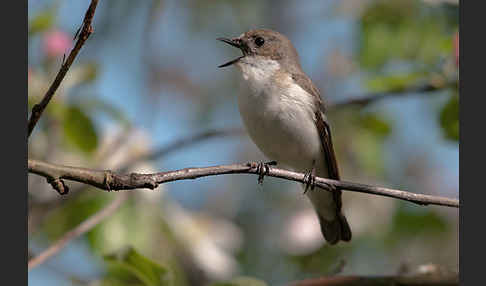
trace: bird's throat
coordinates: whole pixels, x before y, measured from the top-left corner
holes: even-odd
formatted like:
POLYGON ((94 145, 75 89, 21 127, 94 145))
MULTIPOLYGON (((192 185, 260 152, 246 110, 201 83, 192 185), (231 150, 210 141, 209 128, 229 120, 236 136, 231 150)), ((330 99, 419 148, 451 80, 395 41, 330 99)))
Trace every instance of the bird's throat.
POLYGON ((272 83, 273 78, 276 72, 280 69, 280 65, 277 61, 260 57, 254 56, 256 57, 246 57, 241 60, 237 64, 241 72, 243 78, 255 93, 260 93, 272 83))

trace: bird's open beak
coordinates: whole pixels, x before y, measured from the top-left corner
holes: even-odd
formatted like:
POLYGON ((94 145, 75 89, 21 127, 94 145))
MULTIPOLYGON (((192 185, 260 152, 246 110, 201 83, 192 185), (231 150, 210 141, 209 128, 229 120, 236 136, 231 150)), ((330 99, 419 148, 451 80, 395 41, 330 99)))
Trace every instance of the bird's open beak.
MULTIPOLYGON (((223 38, 217 38, 217 40, 224 42, 230 45, 238 48, 243 51, 241 43, 241 40, 237 38, 233 39, 223 38)), ((244 52, 243 55, 235 59, 223 64, 218 66, 219 68, 224 67, 237 63, 241 58, 245 57, 244 52)))

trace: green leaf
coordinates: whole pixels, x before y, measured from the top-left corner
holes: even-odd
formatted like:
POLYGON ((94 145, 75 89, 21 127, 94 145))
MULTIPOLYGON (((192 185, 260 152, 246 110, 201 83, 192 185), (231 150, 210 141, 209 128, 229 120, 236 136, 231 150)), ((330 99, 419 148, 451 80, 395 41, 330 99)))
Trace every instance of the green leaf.
POLYGON ((54 21, 54 15, 52 10, 45 10, 36 15, 30 22, 29 29, 29 34, 32 35, 46 30, 51 27, 54 21))
POLYGON ((430 210, 417 208, 401 203, 394 215, 392 224, 392 228, 386 240, 389 243, 396 242, 404 238, 416 237, 418 235, 441 235, 448 231, 449 229, 447 222, 438 214, 430 210))
POLYGON ((77 106, 72 105, 67 107, 65 111, 64 111, 63 128, 66 141, 76 147, 80 150, 86 153, 90 153, 94 151, 98 145, 98 138, 96 130, 94 125, 91 119, 82 109, 77 106))
POLYGON ((93 98, 91 99, 85 100, 80 104, 84 109, 94 111, 102 112, 106 114, 116 121, 121 124, 125 127, 130 127, 130 120, 126 116, 124 112, 120 110, 116 107, 100 99, 93 98))
POLYGON ((299 255, 289 256, 289 261, 295 264, 298 268, 305 272, 317 275, 318 274, 329 273, 335 269, 336 263, 345 257, 352 254, 356 245, 343 244, 339 244, 335 246, 331 246, 328 244, 326 244, 319 249, 311 253, 303 255, 299 255))
POLYGON ((144 284, 139 282, 140 281, 130 281, 118 279, 110 277, 106 277, 98 281, 95 282, 97 283, 93 283, 93 285, 106 286, 144 286, 144 284))
POLYGON ((243 276, 242 276, 231 279, 230 281, 222 282, 217 282, 210 285, 212 286, 267 286, 267 284, 263 281, 255 278, 243 276))
POLYGON ((459 94, 454 94, 444 106, 441 111, 439 116, 440 124, 444 133, 445 138, 450 140, 457 141, 459 140, 459 94))
POLYGON ((444 56, 448 56, 451 52, 449 43, 453 32, 453 26, 449 22, 450 15, 441 7, 431 7, 418 1, 400 0, 389 1, 385 0, 378 0, 369 5, 362 15, 361 22, 361 43, 359 53, 359 61, 362 66, 369 69, 379 69, 391 61, 409 61, 418 67, 433 64, 440 60, 444 56))
POLYGON ((427 76, 423 73, 406 73, 408 74, 403 74, 382 76, 378 76, 371 79, 366 82, 366 85, 369 90, 376 92, 391 92, 389 91, 397 92, 402 91, 414 86, 418 85, 418 82, 422 80, 427 76))
POLYGON ((354 155, 355 155, 360 168, 365 172, 376 175, 383 175, 384 170, 383 151, 383 141, 372 133, 370 132, 360 132, 354 136, 352 144, 355 151, 354 155), (359 150, 367 150, 364 152, 359 150))
POLYGON ((383 148, 384 140, 391 134, 392 128, 388 120, 384 115, 377 112, 368 112, 364 113, 358 113, 351 115, 353 127, 356 128, 351 142, 350 142, 352 150, 360 169, 375 175, 382 175, 385 170, 384 167, 385 167, 383 159, 383 148), (366 150, 366 152, 359 151, 361 150, 366 150))
MULTIPOLYGON (((89 217, 94 214, 108 204, 110 200, 110 196, 105 193, 101 192, 94 193, 94 192, 87 191, 65 202, 62 207, 56 209, 50 212, 42 226, 49 240, 55 240, 84 221, 89 217)), ((88 235, 94 231, 104 223, 102 222, 86 234, 88 235)))
POLYGON ((375 113, 366 113, 358 119, 361 126, 381 138, 385 138, 387 136, 391 133, 391 127, 387 120, 382 115, 375 113))
POLYGON ((110 279, 125 281, 129 281, 141 283, 141 285, 153 286, 168 285, 172 285, 172 278, 169 269, 141 255, 132 247, 128 247, 112 254, 104 256, 104 259, 107 263, 109 267, 110 279))

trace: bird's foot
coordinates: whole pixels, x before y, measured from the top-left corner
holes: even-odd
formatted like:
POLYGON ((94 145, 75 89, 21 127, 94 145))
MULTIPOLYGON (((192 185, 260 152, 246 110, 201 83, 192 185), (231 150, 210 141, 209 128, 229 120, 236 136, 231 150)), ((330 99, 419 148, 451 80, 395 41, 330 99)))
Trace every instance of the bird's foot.
POLYGON ((315 178, 316 178, 315 173, 315 168, 313 165, 313 168, 309 172, 304 175, 304 180, 305 188, 303 194, 306 194, 310 186, 311 191, 313 191, 315 187, 316 183, 315 178))
POLYGON ((257 172, 259 175, 258 180, 258 184, 262 185, 263 183, 264 176, 269 173, 269 166, 272 165, 274 166, 278 164, 277 163, 276 161, 270 161, 268 162, 257 162, 259 163, 251 162, 247 164, 254 169, 256 167, 257 172))
POLYGON ((316 170, 315 166, 316 162, 317 161, 313 160, 311 170, 307 173, 305 174, 304 179, 305 188, 303 194, 306 194, 310 186, 311 191, 314 190, 316 184, 315 177, 316 179, 315 172, 316 174, 316 170))

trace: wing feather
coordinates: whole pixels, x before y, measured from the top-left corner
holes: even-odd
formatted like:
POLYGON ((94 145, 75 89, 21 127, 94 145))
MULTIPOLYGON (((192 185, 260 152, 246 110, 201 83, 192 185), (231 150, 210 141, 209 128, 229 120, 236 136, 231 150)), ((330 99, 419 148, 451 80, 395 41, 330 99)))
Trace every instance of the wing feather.
MULTIPOLYGON (((324 113, 326 109, 326 107, 320 96, 319 91, 308 77, 302 73, 294 73, 292 76, 293 80, 303 89, 313 96, 316 102, 315 119, 316 117, 316 127, 318 131, 321 143, 321 145, 325 155, 325 160, 327 164, 329 179, 340 180, 338 165, 332 141, 331 130, 324 113)), ((342 204, 341 197, 341 191, 337 189, 334 193, 334 198, 337 205, 337 212, 340 213, 342 204)))

